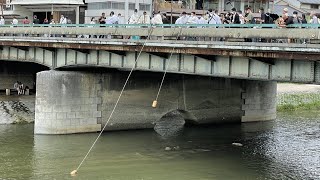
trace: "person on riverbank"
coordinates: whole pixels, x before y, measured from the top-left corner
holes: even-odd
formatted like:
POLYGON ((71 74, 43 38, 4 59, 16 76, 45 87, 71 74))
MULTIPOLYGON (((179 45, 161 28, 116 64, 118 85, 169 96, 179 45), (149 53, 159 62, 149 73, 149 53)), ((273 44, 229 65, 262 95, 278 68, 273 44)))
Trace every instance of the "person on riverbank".
POLYGON ((15 82, 13 86, 16 91, 17 89, 17 93, 19 96, 19 81, 15 82))
POLYGON ((23 95, 24 93, 24 84, 21 82, 19 82, 19 87, 18 85, 19 91, 19 95, 23 95))

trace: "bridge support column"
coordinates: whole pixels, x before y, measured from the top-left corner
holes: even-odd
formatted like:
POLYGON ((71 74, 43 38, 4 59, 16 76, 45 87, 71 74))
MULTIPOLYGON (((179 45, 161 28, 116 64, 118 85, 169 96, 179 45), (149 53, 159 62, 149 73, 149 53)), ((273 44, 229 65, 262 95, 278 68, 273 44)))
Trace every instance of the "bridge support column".
MULTIPOLYGON (((177 111, 185 119, 187 123, 199 124, 218 123, 236 123, 252 121, 270 120, 275 118, 275 106, 276 82, 255 81, 197 76, 168 74, 160 95, 157 108, 152 108, 151 105, 157 93, 162 76, 161 73, 134 72, 124 92, 116 110, 105 131, 134 129, 153 128, 160 118, 173 111, 177 111)), ((53 71, 44 71, 37 74, 37 87, 35 121, 35 134, 63 134, 80 133, 101 131, 101 129, 105 124, 113 108, 121 90, 128 73, 126 72, 112 72, 108 73, 102 72, 93 73, 81 72, 53 71)), ((175 121, 174 117, 171 121, 175 121)))
POLYGON ((259 121, 272 120, 276 119, 276 101, 277 87, 277 83, 273 81, 252 81, 246 80, 244 88, 244 93, 243 91, 242 96, 243 102, 242 109, 244 112, 244 114, 241 119, 242 122, 248 122, 259 121))
POLYGON ((101 98, 97 96, 97 93, 100 89, 99 80, 94 74, 86 73, 52 71, 51 71, 44 71, 37 74, 37 91, 36 96, 35 119, 35 127, 34 134, 66 134, 86 132, 95 132, 101 130, 101 125, 97 123, 97 119, 101 117, 101 113, 98 109, 99 104, 101 104, 101 98))

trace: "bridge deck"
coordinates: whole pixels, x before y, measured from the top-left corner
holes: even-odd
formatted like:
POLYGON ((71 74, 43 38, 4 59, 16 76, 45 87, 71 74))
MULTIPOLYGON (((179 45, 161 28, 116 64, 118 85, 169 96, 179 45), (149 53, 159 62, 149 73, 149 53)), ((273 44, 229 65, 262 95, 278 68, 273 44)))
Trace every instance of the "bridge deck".
POLYGON ((96 27, 18 27, 11 28, 3 26, 0 30, 0 59, 7 60, 34 62, 45 65, 53 69, 65 67, 84 66, 95 66, 122 69, 131 68, 145 40, 139 40, 129 39, 130 36, 146 37, 150 32, 152 40, 147 40, 139 61, 135 66, 137 70, 163 72, 169 60, 172 61, 168 72, 208 76, 247 79, 270 80, 311 83, 320 83, 320 66, 319 62, 320 44, 309 44, 313 41, 315 43, 320 40, 320 30, 315 28, 303 29, 298 28, 286 29, 274 29, 268 28, 264 29, 244 28, 194 28, 178 27, 168 28, 154 27, 142 28, 110 27, 106 28, 96 27), (98 38, 88 35, 105 35, 105 38, 98 38), (177 36, 181 37, 178 41, 172 40, 177 36), (173 51, 173 59, 168 58, 173 51), (246 40, 255 42, 242 42, 246 40), (289 38, 292 43, 287 43, 289 38))

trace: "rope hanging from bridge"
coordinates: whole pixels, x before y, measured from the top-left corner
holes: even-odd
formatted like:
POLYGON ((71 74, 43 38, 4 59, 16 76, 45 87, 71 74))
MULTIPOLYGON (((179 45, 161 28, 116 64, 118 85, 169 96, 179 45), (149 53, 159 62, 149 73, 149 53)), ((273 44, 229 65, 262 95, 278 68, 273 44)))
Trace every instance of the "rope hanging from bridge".
POLYGON ((153 27, 150 26, 150 29, 147 37, 143 44, 139 53, 136 59, 135 58, 135 63, 134 63, 126 80, 124 84, 116 102, 107 121, 99 134, 93 143, 84 157, 80 163, 77 168, 70 173, 73 177, 74 176, 78 173, 78 171, 90 153, 98 140, 107 126, 113 115, 117 107, 123 93, 133 72, 133 71, 135 68, 136 64, 139 59, 142 52, 147 42, 150 38, 153 31, 153 27))
MULTIPOLYGON (((171 63, 171 59, 173 55, 175 48, 176 47, 173 47, 171 53, 169 57, 168 62, 165 68, 165 71, 162 78, 157 94, 155 99, 152 104, 152 107, 155 108, 157 107, 158 101, 159 96, 163 85, 164 81, 165 78, 170 64, 171 63)), ((182 28, 180 28, 180 30, 177 36, 176 37, 175 41, 179 41, 178 40, 182 32, 182 28)))

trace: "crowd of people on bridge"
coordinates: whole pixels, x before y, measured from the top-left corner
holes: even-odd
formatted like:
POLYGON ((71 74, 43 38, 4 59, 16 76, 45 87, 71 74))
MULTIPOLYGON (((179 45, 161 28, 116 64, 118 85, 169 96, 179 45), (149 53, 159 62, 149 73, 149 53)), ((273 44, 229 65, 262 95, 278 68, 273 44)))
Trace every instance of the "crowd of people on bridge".
MULTIPOLYGON (((290 13, 287 8, 283 8, 283 13, 280 15, 265 12, 263 8, 260 8, 258 13, 253 13, 251 8, 247 7, 244 12, 233 7, 230 12, 220 12, 220 13, 216 10, 210 9, 204 14, 198 15, 194 12, 187 14, 186 12, 182 12, 180 16, 174 21, 164 13, 156 12, 151 15, 144 11, 141 16, 136 8, 134 12, 128 20, 127 22, 124 22, 121 14, 120 13, 116 15, 114 11, 110 12, 108 17, 105 12, 98 18, 92 17, 90 23, 91 24, 150 24, 154 25, 165 24, 277 24, 280 26, 285 26, 291 24, 305 24, 309 23, 314 24, 319 24, 320 22, 319 15, 314 12, 304 14, 300 14, 296 11, 290 13)), ((49 22, 46 17, 42 23, 35 14, 31 20, 26 16, 20 23, 15 16, 11 22, 12 25, 25 24, 72 24, 72 22, 69 18, 62 15, 59 21, 57 22, 53 19, 49 22)), ((4 25, 5 21, 3 16, 0 16, 0 25, 4 25)))
POLYGON ((108 18, 104 12, 99 18, 97 22, 94 16, 91 20, 90 24, 97 24, 95 23, 104 24, 150 24, 154 25, 165 24, 198 24, 202 25, 207 24, 277 24, 280 26, 285 26, 291 24, 305 24, 309 23, 314 24, 320 24, 320 19, 318 15, 314 12, 304 14, 300 14, 296 11, 290 13, 287 8, 283 8, 283 13, 280 15, 265 12, 263 8, 260 8, 258 13, 253 13, 251 7, 247 7, 244 13, 240 10, 235 9, 237 8, 232 8, 230 12, 226 12, 220 13, 216 10, 210 9, 206 13, 202 15, 198 15, 194 12, 187 14, 186 12, 182 12, 180 16, 174 21, 164 13, 159 12, 155 12, 150 16, 147 12, 143 12, 143 14, 139 16, 137 9, 133 13, 126 23, 121 21, 121 14, 116 15, 112 10, 108 18))

